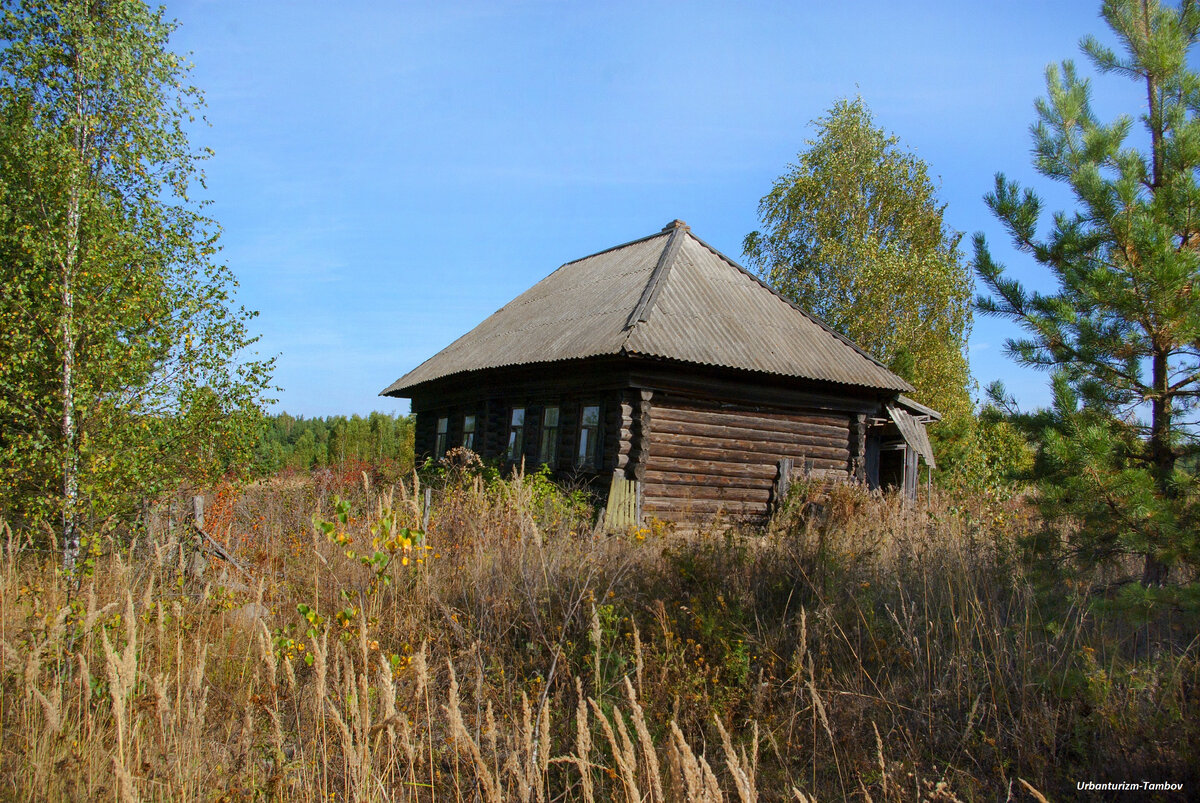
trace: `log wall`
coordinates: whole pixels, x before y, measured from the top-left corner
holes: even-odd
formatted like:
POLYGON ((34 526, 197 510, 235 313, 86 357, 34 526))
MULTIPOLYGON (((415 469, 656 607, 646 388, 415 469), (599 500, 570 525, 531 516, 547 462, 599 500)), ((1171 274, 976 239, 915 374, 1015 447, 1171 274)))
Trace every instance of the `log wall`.
POLYGON ((646 442, 643 479, 643 514, 671 520, 699 520, 721 511, 738 518, 761 519, 767 517, 781 458, 792 458, 797 474, 807 470, 832 475, 847 475, 858 468, 859 444, 854 431, 857 415, 819 411, 802 411, 744 405, 722 405, 697 399, 656 393, 652 398, 642 434, 646 442))

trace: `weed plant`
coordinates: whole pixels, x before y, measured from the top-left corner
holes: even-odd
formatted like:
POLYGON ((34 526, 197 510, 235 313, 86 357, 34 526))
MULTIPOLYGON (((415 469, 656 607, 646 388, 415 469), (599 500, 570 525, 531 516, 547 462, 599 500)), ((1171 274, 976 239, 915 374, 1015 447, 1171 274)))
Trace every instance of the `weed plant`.
POLYGON ((196 561, 191 533, 161 523, 133 544, 95 539, 82 577, 63 577, 55 557, 23 547, 30 535, 6 530, 0 583, 0 797, 21 799, 220 800, 689 800, 994 800, 1070 796, 1077 781, 1153 779, 1200 789, 1197 619, 1184 605, 1138 610, 1110 602, 1111 577, 1073 574, 1053 584, 1024 564, 1017 544, 1040 526, 1022 500, 940 495, 917 504, 852 488, 804 489, 766 530, 718 520, 686 534, 660 522, 615 536, 596 530, 588 507, 533 475, 501 479, 448 471, 426 511, 419 481, 378 488, 369 478, 291 475, 214 496, 205 526, 239 562, 196 561))

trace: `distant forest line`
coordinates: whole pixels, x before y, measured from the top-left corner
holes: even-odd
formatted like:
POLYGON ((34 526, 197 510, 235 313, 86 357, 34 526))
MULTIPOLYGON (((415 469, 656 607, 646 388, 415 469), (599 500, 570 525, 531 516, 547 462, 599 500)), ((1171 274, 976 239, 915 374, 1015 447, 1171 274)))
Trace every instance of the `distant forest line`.
POLYGON ((413 417, 374 412, 364 417, 359 415, 305 418, 283 413, 266 417, 256 452, 257 464, 261 473, 268 474, 287 469, 305 470, 344 466, 348 463, 363 462, 378 466, 386 463, 406 472, 413 466, 413 417))

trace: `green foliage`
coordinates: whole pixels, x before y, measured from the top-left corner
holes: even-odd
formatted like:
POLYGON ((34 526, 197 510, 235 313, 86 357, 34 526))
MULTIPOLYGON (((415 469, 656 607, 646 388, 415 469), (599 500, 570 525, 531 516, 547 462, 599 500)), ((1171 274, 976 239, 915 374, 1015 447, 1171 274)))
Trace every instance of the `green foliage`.
POLYGON ((976 416, 957 416, 940 424, 930 432, 931 441, 940 464, 946 468, 935 473, 935 482, 945 489, 985 490, 1008 497, 1026 488, 1031 477, 1036 453, 1034 437, 1011 421, 1007 415, 992 402, 987 402, 976 416))
POLYGON ((183 59, 167 48, 173 26, 138 0, 91 3, 31 0, 6 5, 0 23, 0 295, 0 507, 12 520, 64 522, 65 555, 78 550, 77 520, 127 521, 142 503, 187 482, 207 482, 244 464, 252 448, 271 362, 246 357, 251 313, 235 305, 233 273, 216 262, 217 228, 188 193, 204 180, 198 164, 208 154, 191 149, 185 130, 202 103, 183 59))
POLYGON ((971 414, 965 346, 971 322, 971 278, 958 245, 960 235, 947 230, 926 163, 900 148, 898 139, 877 128, 862 98, 836 101, 826 117, 816 120, 817 135, 761 201, 758 213, 763 229, 746 236, 743 247, 750 264, 780 292, 830 323, 915 386, 914 398, 951 416, 971 414))
POLYGON ((1101 12, 1126 51, 1120 55, 1088 36, 1081 47, 1101 74, 1115 73, 1139 83, 1149 106, 1140 114, 1147 149, 1132 141, 1133 121, 1128 115, 1103 124, 1092 109, 1089 84, 1070 61, 1047 69, 1047 97, 1037 101, 1033 162, 1041 174, 1070 188, 1077 210, 1057 213, 1045 238, 1036 234, 1043 206, 1036 194, 999 175, 987 201, 1020 250, 1046 269, 1058 288, 1052 293, 1030 292, 993 260, 982 235, 975 237, 975 267, 991 294, 978 298, 979 310, 1018 322, 1028 336, 1008 341, 1007 350, 1019 363, 1055 371, 1055 407, 1012 420, 1037 437, 1045 513, 1082 524, 1072 548, 1090 560, 1144 555, 1143 583, 1163 583, 1172 565, 1200 565, 1200 551, 1194 534, 1199 484, 1190 468, 1198 446, 1187 417, 1200 395, 1200 298, 1193 289, 1200 272, 1200 185, 1196 184, 1200 161, 1200 75, 1188 68, 1188 57, 1200 33, 1200 8, 1190 2, 1175 10, 1147 0, 1107 0, 1101 12))
POLYGON ((413 468, 413 417, 396 416, 373 411, 366 418, 357 415, 307 419, 283 413, 265 418, 256 450, 256 461, 261 472, 267 474, 287 468, 302 470, 344 466, 348 463, 366 463, 374 466, 393 465, 397 476, 406 475, 413 468))

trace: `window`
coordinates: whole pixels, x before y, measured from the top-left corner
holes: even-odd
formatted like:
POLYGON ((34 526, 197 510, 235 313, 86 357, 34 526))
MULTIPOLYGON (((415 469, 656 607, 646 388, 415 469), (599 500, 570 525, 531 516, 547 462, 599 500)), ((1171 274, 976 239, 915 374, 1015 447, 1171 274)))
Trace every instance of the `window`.
POLYGON ((523 442, 525 411, 525 407, 514 407, 511 414, 507 453, 507 460, 515 462, 519 461, 523 451, 523 442))
POLYGON ((538 461, 554 468, 557 462, 557 451, 559 431, 559 420, 560 410, 558 406, 546 406, 543 412, 538 461))
POLYGON ((474 450, 474 443, 476 424, 476 416, 472 415, 464 415, 463 427, 462 446, 467 449, 474 450))
POLYGON ((435 449, 435 457, 440 458, 445 454, 447 446, 448 434, 448 417, 442 417, 437 420, 437 429, 435 449))
POLYGON ((577 465, 582 468, 595 468, 598 462, 597 457, 599 442, 600 416, 600 405, 584 405, 581 410, 577 459, 577 465))

